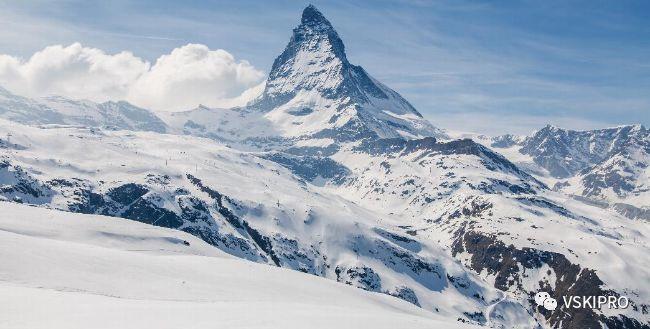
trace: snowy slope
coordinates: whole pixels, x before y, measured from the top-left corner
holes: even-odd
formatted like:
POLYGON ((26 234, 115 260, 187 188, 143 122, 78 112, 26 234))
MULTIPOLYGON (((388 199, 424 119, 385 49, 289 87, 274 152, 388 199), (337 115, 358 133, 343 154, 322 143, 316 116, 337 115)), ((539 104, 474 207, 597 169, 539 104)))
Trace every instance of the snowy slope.
POLYGON ((212 328, 217 327, 238 328, 356 328, 369 325, 375 328, 393 328, 401 326, 412 328, 470 328, 465 325, 445 321, 441 317, 393 297, 367 292, 313 276, 236 259, 185 233, 130 221, 99 216, 74 214, 0 202, 0 276, 0 328, 24 328, 212 328))
MULTIPOLYGON (((6 199, 51 206, 70 211, 106 214, 179 229, 193 234, 232 255, 318 275, 366 289, 391 294, 452 319, 495 325, 534 324, 519 304, 528 305, 533 292, 560 277, 567 266, 595 270, 598 276, 585 284, 603 290, 620 294, 633 294, 635 303, 647 306, 650 293, 644 289, 648 276, 648 234, 646 226, 620 219, 607 211, 562 198, 502 157, 469 140, 442 143, 434 140, 380 140, 341 150, 330 158, 350 171, 337 183, 325 180, 320 187, 297 175, 300 167, 285 167, 265 159, 268 153, 242 152, 206 139, 149 133, 116 132, 75 128, 35 128, 2 121, 1 131, 12 134, 12 147, 5 150, 2 194, 6 199), (528 249, 549 259, 519 272, 510 267, 492 268, 482 261, 472 260, 477 247, 463 241, 482 236, 496 251, 487 257, 498 257, 505 252, 516 254, 528 249), (503 276, 514 275, 517 285, 503 284, 503 276), (482 280, 464 269, 452 257, 458 258, 482 280), (570 231, 570 238, 558 243, 556 237, 570 231), (615 259, 625 271, 626 276, 611 265, 615 259), (491 289, 490 285, 508 291, 507 296, 491 289), (551 274, 525 274, 529 271, 538 273, 548 267, 551 274)), ((637 318, 642 315, 631 311, 607 315, 637 318)), ((568 284, 585 279, 567 276, 568 284)))
MULTIPOLYGON (((629 296, 640 305, 650 305, 650 292, 646 283, 650 280, 649 264, 650 229, 645 222, 631 221, 611 211, 583 203, 550 190, 504 159, 468 140, 441 143, 412 141, 404 146, 399 144, 339 153, 333 156, 353 172, 341 187, 332 185, 331 190, 363 206, 403 220, 401 224, 411 235, 437 242, 496 287, 509 292, 512 297, 526 304, 539 289, 546 289, 557 296, 600 292, 629 296)), ((539 320, 545 318, 551 325, 570 324, 569 319, 576 319, 581 326, 592 327, 605 322, 610 328, 623 326, 615 316, 640 319, 638 325, 649 322, 647 316, 640 308, 636 311, 594 313, 569 310, 539 314, 539 320), (573 313, 567 320, 566 312, 573 313)))
POLYGON ((102 131, 80 128, 38 128, 0 121, 0 132, 13 134, 14 149, 6 149, 0 167, 0 177, 4 177, 0 195, 6 199, 76 212, 99 214, 126 218, 185 231, 234 256, 313 274, 368 290, 396 296, 449 319, 480 323, 488 321, 508 327, 508 323, 535 323, 523 307, 466 270, 434 242, 411 238, 399 226, 399 222, 353 203, 307 182, 280 165, 265 159, 266 153, 241 152, 207 139, 142 132, 102 131))

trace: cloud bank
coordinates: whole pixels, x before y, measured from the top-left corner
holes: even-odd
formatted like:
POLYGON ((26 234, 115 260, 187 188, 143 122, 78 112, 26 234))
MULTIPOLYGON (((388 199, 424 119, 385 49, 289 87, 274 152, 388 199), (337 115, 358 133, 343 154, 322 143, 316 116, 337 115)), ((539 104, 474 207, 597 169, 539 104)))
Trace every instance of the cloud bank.
POLYGON ((210 50, 207 46, 199 44, 190 44, 174 49, 168 54, 160 56, 153 65, 129 52, 125 51, 115 54, 108 54, 100 49, 85 47, 78 43, 67 46, 57 45, 47 47, 35 53, 27 61, 8 55, 0 55, 0 85, 18 94, 31 97, 37 97, 49 95, 60 95, 77 99, 87 99, 100 102, 111 100, 126 100, 136 105, 154 110, 178 111, 191 109, 201 104, 213 107, 229 107, 243 105, 258 95, 263 86, 264 73, 243 60, 236 60, 233 55, 222 49, 210 50))

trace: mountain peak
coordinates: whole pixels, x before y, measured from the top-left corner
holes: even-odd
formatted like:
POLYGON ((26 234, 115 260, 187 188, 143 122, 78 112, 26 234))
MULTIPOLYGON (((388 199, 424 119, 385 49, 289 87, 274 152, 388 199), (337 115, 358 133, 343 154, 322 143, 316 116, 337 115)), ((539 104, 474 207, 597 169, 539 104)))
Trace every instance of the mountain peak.
POLYGON ((315 6, 310 4, 303 11, 301 19, 301 24, 293 30, 293 35, 287 49, 293 44, 296 46, 306 46, 310 51, 314 52, 329 53, 336 57, 344 63, 349 64, 346 57, 344 45, 337 32, 329 21, 315 6))
POLYGON ((327 28, 332 28, 331 24, 324 16, 314 5, 310 4, 303 11, 301 19, 301 25, 314 27, 327 28))
POLYGON ((264 92, 265 108, 269 109, 282 104, 289 100, 301 90, 315 90, 327 94, 331 94, 340 86, 351 67, 346 57, 345 48, 342 41, 331 24, 315 6, 309 5, 303 11, 300 24, 294 29, 290 40, 283 52, 274 60, 264 92))
POLYGON ((397 93, 373 78, 362 67, 351 64, 348 60, 343 42, 329 20, 313 5, 309 5, 303 11, 300 24, 294 29, 290 40, 283 52, 275 59, 268 77, 262 96, 250 104, 250 108, 269 113, 266 117, 282 127, 278 129, 285 135, 300 136, 307 135, 324 137, 333 136, 350 139, 354 139, 358 136, 405 137, 430 136, 438 133, 410 104, 397 93))

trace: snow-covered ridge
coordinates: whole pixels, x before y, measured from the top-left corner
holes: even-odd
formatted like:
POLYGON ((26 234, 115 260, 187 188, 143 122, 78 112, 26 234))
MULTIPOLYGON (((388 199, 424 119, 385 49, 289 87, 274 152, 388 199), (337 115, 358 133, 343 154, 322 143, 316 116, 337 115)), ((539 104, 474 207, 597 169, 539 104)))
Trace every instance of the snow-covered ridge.
POLYGON ((135 106, 125 101, 109 101, 102 103, 97 103, 85 100, 74 100, 59 96, 51 96, 36 100, 15 95, 0 86, 0 118, 6 119, 27 124, 44 124, 71 125, 91 127, 100 127, 117 130, 127 130, 165 132, 169 129, 167 125, 152 112, 135 106))
POLYGON ((650 148, 650 131, 641 125, 633 125, 602 129, 581 131, 564 129, 548 125, 521 142, 522 147, 521 153, 530 155, 535 158, 536 162, 549 171, 552 176, 559 178, 564 178, 572 176, 584 169, 599 163, 608 158, 618 153, 625 152, 625 148, 632 147, 650 148))
POLYGON ((569 130, 549 125, 527 137, 513 138, 509 136, 502 136, 492 139, 491 146, 528 168, 542 179, 553 183, 556 189, 583 199, 609 206, 632 219, 650 219, 650 130, 641 125, 630 125, 592 130, 569 130))

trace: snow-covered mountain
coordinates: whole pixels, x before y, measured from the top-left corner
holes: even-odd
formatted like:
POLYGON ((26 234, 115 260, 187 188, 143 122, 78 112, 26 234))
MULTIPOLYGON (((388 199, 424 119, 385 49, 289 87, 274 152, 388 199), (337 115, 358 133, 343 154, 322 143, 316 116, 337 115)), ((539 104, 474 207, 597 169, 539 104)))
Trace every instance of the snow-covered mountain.
MULTIPOLYGON (((340 38, 328 20, 314 6, 308 6, 285 51, 275 61, 262 95, 246 107, 230 109, 199 108, 185 112, 161 114, 167 133, 130 128, 111 130, 100 119, 70 126, 42 126, 37 117, 4 116, 12 121, 0 120, 0 199, 72 212, 124 218, 187 232, 228 254, 256 262, 300 271, 405 300, 444 319, 497 328, 649 328, 650 232, 646 221, 630 221, 611 208, 569 196, 559 183, 576 178, 553 177, 549 172, 586 175, 587 164, 605 150, 610 153, 599 172, 614 171, 630 180, 620 162, 634 167, 637 183, 647 176, 647 148, 638 152, 638 141, 648 141, 645 127, 621 129, 618 142, 606 144, 609 137, 577 137, 548 129, 538 137, 506 136, 492 140, 482 137, 451 140, 430 124, 398 94, 370 77, 362 68, 349 64, 340 38), (558 308, 552 312, 535 305, 534 295, 542 289, 561 301, 562 296, 627 296, 634 305, 627 309, 558 308), (618 156, 624 159, 607 168, 606 161, 618 156)), ((43 104, 57 113, 85 112, 83 102, 68 101, 70 108, 43 104)), ((635 190, 622 189, 633 208, 643 210, 645 199, 631 200, 635 190)))
POLYGON ((39 100, 35 100, 15 95, 0 86, 0 118, 28 124, 75 125, 93 127, 102 127, 108 129, 165 132, 167 128, 166 124, 154 114, 151 111, 134 106, 125 101, 97 103, 89 101, 80 101, 58 96, 47 97, 39 100))
POLYGON ((274 61, 262 95, 246 107, 228 110, 213 110, 202 108, 182 113, 169 114, 166 120, 176 127, 189 132, 223 140, 239 140, 245 137, 255 142, 266 136, 263 145, 268 145, 269 140, 303 139, 334 140, 344 142, 370 138, 400 138, 409 139, 431 136, 443 136, 443 132, 432 125, 407 101, 396 92, 371 77, 362 67, 353 65, 348 61, 343 42, 331 24, 314 6, 310 5, 303 12, 300 25, 294 29, 291 39, 282 54, 274 61), (244 129, 239 125, 230 130, 227 123, 232 121, 233 117, 241 118, 237 122, 246 122, 244 129), (211 120, 203 120, 207 112, 211 120), (245 132, 250 131, 255 135, 250 135, 245 132))
POLYGON ((358 138, 372 135, 383 138, 398 137, 414 138, 434 135, 439 132, 400 95, 368 75, 362 67, 353 65, 348 61, 343 42, 331 24, 314 6, 310 5, 303 12, 300 25, 293 30, 293 34, 289 43, 283 52, 274 62, 261 98, 249 106, 267 112, 264 116, 274 123, 282 133, 294 136, 309 135, 332 138, 336 138, 341 135, 345 138, 358 138))
POLYGON ((536 323, 522 305, 491 286, 456 262, 452 256, 431 240, 421 240, 408 235, 397 219, 357 205, 305 180, 272 161, 266 160, 267 153, 240 152, 208 139, 145 132, 109 131, 73 127, 52 129, 25 126, 0 120, 1 131, 11 133, 13 141, 0 163, 1 197, 8 200, 76 212, 120 217, 188 232, 232 255, 258 262, 292 269, 349 284, 363 289, 392 295, 452 320, 459 319, 476 324, 490 322, 508 327, 513 323, 536 323), (99 163, 91 159, 106 159, 99 163))
MULTIPOLYGON (((443 143, 416 139, 405 144, 383 145, 376 152, 374 147, 360 148, 351 154, 339 153, 332 156, 353 173, 341 186, 330 186, 332 191, 365 207, 399 219, 409 234, 425 241, 435 241, 463 263, 490 283, 526 305, 541 323, 558 328, 597 328, 603 326, 610 328, 645 327, 649 321, 641 305, 638 312, 616 312, 587 309, 568 309, 562 306, 550 313, 536 307, 532 299, 536 291, 549 290, 553 296, 588 295, 621 295, 648 296, 646 281, 650 273, 644 269, 624 270, 628 266, 634 266, 628 260, 640 256, 641 263, 648 264, 649 258, 641 255, 648 251, 648 226, 643 222, 633 222, 613 212, 581 202, 551 190, 503 157, 470 140, 461 140, 443 143), (633 277, 624 277, 632 271, 633 277)), ((648 306, 648 299, 644 297, 638 304, 648 306)))
POLYGON ((630 147, 636 147, 647 148, 650 131, 641 125, 634 125, 603 129, 582 131, 570 130, 548 125, 521 142, 522 148, 519 152, 532 156, 535 162, 547 170, 553 177, 564 178, 576 175, 581 171, 600 163, 622 152, 628 152, 630 147))
MULTIPOLYGON (((530 170, 538 175, 554 178, 554 188, 582 199, 606 207, 610 207, 632 219, 650 219, 650 130, 641 125, 630 125, 603 129, 580 131, 564 129, 548 125, 531 136, 524 138, 512 139, 508 136, 501 136, 493 139, 491 144, 496 150, 509 149, 506 153, 518 153, 526 157, 538 168, 530 170)), ((514 155, 514 159, 522 157, 514 155)))

